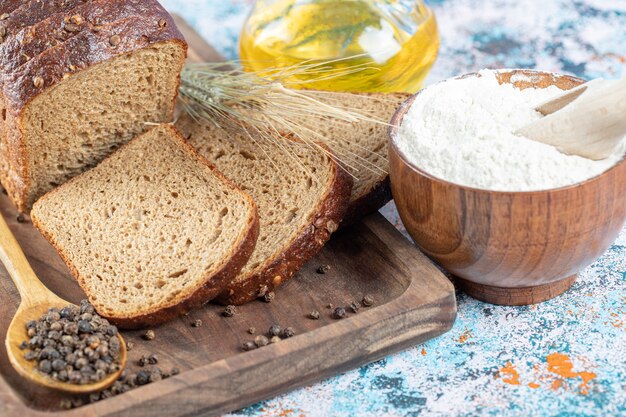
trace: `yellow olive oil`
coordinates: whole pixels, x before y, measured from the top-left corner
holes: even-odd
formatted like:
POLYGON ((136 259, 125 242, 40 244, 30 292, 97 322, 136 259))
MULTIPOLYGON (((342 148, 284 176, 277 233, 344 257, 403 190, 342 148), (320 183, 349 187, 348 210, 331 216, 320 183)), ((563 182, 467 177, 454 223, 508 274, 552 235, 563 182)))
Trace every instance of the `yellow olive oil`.
POLYGON ((322 73, 308 72, 287 78, 290 87, 302 87, 324 90, 361 92, 415 92, 420 89, 437 56, 439 45, 439 39, 436 21, 432 11, 420 1, 407 2, 403 0, 259 0, 245 25, 240 36, 240 53, 244 68, 251 71, 290 67, 301 63, 312 64, 333 61, 327 66, 339 72, 357 67, 364 68, 356 72, 324 79, 322 73))

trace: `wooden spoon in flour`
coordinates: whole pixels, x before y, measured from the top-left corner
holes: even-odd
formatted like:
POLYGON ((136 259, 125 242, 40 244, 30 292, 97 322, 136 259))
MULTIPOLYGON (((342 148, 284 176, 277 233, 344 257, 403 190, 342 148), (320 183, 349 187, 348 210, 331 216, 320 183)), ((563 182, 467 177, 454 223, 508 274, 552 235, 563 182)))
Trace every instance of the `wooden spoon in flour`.
POLYGON ((541 142, 555 146, 558 150, 564 153, 577 155, 596 160, 604 159, 612 155, 626 135, 626 79, 612 81, 602 80, 594 80, 567 91, 537 106, 535 109, 546 116, 517 130, 516 134, 541 142))

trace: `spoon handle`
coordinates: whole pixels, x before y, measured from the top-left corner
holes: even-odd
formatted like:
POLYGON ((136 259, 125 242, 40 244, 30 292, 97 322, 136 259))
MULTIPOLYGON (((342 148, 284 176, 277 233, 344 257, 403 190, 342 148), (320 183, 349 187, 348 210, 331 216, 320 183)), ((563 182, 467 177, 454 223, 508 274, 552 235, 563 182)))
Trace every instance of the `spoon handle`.
POLYGON ((0 215, 0 260, 4 265, 18 290, 23 303, 33 304, 50 299, 50 292, 40 281, 32 269, 19 244, 12 233, 2 215, 0 215))

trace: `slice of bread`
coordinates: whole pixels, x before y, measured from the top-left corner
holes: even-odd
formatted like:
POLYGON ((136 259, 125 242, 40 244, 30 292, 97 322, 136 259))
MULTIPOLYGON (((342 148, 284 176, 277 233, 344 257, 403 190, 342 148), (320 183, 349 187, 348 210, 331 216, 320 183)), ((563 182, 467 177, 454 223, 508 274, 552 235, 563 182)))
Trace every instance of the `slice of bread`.
POLYGON ((287 280, 321 249, 341 222, 347 208, 352 188, 352 178, 323 152, 299 143, 288 141, 281 142, 281 146, 259 141, 255 146, 253 138, 229 135, 226 131, 209 124, 197 122, 184 114, 177 122, 177 126, 194 147, 228 177, 252 196, 258 206, 261 226, 257 245, 250 259, 236 278, 216 300, 223 304, 242 304, 273 291, 287 280))
POLYGON ((350 205, 341 227, 349 225, 367 215, 377 211, 392 199, 388 173, 388 127, 388 123, 397 109, 411 94, 357 93, 335 93, 308 91, 314 98, 322 102, 338 107, 353 110, 383 121, 383 123, 378 122, 329 122, 319 123, 319 120, 302 119, 302 124, 321 136, 317 139, 330 147, 355 179, 350 205))
POLYGON ((137 328, 154 325, 169 320, 209 301, 223 291, 249 259, 258 235, 259 225, 256 207, 251 198, 239 189, 192 149, 172 126, 158 126, 130 141, 95 168, 76 177, 38 200, 32 211, 33 223, 58 251, 99 313, 122 328, 137 328))

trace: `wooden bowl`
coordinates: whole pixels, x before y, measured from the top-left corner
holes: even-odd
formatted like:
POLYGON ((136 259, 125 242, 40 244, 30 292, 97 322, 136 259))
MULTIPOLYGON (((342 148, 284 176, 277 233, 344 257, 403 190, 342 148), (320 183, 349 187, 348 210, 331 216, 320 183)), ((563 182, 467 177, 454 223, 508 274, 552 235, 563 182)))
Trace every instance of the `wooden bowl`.
MULTIPOLYGON (((626 158, 603 174, 578 184, 551 190, 530 192, 500 192, 477 189, 448 182, 434 177, 408 162, 395 145, 395 139, 404 116, 419 93, 402 105, 391 121, 390 133, 390 174, 392 191, 399 214, 407 230, 421 250, 457 277, 460 287, 471 296, 490 303, 505 305, 523 305, 541 302, 557 296, 569 289, 574 282, 579 271, 592 263, 615 241, 626 220, 626 158)), ((568 90, 584 81, 577 78, 530 70, 503 70, 498 75, 500 83, 512 83, 520 88, 556 86, 568 90)), ((469 74, 462 77, 478 76, 469 74)))

